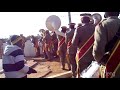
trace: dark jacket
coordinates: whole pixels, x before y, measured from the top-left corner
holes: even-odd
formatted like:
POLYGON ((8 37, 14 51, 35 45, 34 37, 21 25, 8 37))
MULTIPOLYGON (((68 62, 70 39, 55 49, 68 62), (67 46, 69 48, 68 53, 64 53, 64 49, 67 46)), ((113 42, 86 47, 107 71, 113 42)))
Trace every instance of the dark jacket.
MULTIPOLYGON (((71 54, 76 54, 77 50, 78 47, 80 49, 85 43, 93 34, 95 29, 95 26, 92 24, 86 24, 76 29, 72 40, 72 44, 71 49, 72 47, 72 52, 69 53, 71 54)), ((90 62, 95 59, 93 58, 92 53, 92 49, 90 49, 87 53, 80 61, 83 61, 87 63, 88 62, 90 62)))

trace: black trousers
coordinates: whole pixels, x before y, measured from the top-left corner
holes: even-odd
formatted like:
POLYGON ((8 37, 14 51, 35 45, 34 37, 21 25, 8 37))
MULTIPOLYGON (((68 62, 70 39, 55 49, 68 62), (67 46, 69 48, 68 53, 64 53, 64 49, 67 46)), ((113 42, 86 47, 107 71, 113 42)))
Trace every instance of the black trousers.
POLYGON ((72 69, 73 76, 76 76, 77 67, 76 58, 75 60, 76 54, 67 54, 69 55, 69 59, 72 69))

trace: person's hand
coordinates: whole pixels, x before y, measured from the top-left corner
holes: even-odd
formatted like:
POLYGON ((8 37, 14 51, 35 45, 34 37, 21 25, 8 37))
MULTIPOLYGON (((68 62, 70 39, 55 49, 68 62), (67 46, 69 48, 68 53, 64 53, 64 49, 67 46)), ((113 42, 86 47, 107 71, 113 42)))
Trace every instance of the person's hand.
POLYGON ((36 73, 38 72, 32 68, 29 67, 29 72, 28 70, 27 74, 36 73))
POLYGON ((101 65, 106 65, 107 62, 110 56, 110 52, 106 52, 102 58, 99 62, 101 65))
POLYGON ((60 55, 60 51, 58 49, 57 51, 57 55, 59 56, 60 55))
POLYGON ((38 72, 34 69, 33 68, 32 73, 36 73, 38 72))

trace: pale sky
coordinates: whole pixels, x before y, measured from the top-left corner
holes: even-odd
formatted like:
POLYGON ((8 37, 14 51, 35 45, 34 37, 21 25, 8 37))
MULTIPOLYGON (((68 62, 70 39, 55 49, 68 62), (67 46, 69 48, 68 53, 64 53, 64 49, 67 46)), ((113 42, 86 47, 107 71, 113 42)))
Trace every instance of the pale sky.
MULTIPOLYGON (((68 12, 0 12, 0 38, 8 38, 10 34, 11 35, 16 34, 18 35, 23 34, 25 36, 31 35, 35 35, 39 34, 39 29, 47 29, 45 25, 45 24, 47 17, 49 17, 51 15, 57 15, 61 20, 61 26, 63 26, 64 25, 68 27, 68 22, 69 24, 68 17, 68 12)), ((71 21, 77 24, 80 23, 80 13, 86 13, 84 12, 71 12, 71 21)), ((92 13, 90 14, 97 13, 98 13, 102 15, 102 17, 104 16, 104 12, 85 12, 88 13, 92 13)))

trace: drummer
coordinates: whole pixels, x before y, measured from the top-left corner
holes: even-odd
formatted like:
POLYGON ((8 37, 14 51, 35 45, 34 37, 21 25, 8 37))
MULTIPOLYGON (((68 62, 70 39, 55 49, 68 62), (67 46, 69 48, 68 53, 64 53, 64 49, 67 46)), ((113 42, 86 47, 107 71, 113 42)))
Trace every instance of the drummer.
MULTIPOLYGON (((83 25, 79 27, 75 30, 74 35, 72 39, 72 43, 71 47, 73 51, 71 51, 73 52, 69 54, 72 56, 74 56, 74 59, 77 52, 77 48, 79 48, 80 49, 88 40, 93 34, 95 30, 95 26, 94 25, 90 23, 90 18, 87 16, 82 16, 81 20, 82 24, 83 25)), ((79 74, 78 72, 79 76, 81 72, 89 66, 94 59, 92 55, 92 48, 89 49, 89 50, 78 62, 79 74)), ((84 51, 86 51, 85 48, 84 51)))

